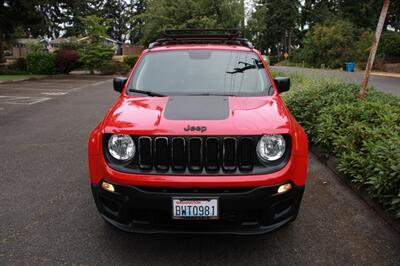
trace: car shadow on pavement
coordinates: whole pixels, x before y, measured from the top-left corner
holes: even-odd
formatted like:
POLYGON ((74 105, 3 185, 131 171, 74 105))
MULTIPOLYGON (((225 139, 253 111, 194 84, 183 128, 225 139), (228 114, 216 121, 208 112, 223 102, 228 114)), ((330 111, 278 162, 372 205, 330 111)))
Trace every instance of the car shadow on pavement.
POLYGON ((114 256, 119 253, 119 258, 124 260, 140 264, 164 264, 171 265, 184 264, 189 261, 194 264, 204 265, 229 264, 241 265, 248 264, 263 264, 267 263, 280 264, 287 262, 287 258, 281 257, 280 255, 289 254, 290 249, 282 249, 281 245, 291 246, 283 239, 290 239, 294 232, 293 224, 289 224, 276 231, 262 235, 210 235, 188 234, 141 234, 124 232, 104 222, 103 227, 105 237, 114 250, 110 251, 114 256))

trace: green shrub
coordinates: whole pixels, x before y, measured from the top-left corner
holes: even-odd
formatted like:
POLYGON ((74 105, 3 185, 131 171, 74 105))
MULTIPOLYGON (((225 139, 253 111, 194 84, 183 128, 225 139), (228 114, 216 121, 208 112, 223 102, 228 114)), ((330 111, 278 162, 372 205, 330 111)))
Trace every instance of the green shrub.
POLYGON ((385 56, 394 57, 400 57, 400 32, 399 32, 386 31, 382 33, 382 35, 379 46, 379 53, 381 53, 385 55, 385 56))
POLYGON ((360 63, 364 63, 362 68, 364 69, 369 55, 372 42, 375 37, 375 36, 374 32, 370 31, 364 31, 361 35, 359 39, 354 43, 354 48, 353 46, 352 53, 353 59, 360 63))
POLYGON ((26 71, 17 70, 13 69, 8 68, 10 67, 4 66, 0 66, 0 75, 16 75, 27 74, 26 71))
POLYGON ((127 65, 127 64, 119 62, 107 62, 106 64, 102 65, 99 69, 101 73, 101 74, 105 75, 120 74, 127 74, 130 70, 130 66, 127 65))
MULTIPOLYGON (((318 144, 328 152, 333 153, 340 156, 344 152, 351 150, 361 150, 363 147, 363 141, 369 137, 370 129, 373 128, 374 130, 381 127, 387 127, 391 125, 400 125, 400 105, 393 105, 383 102, 378 99, 370 101, 366 100, 362 101, 357 101, 350 103, 342 103, 322 109, 320 114, 316 117, 315 132, 315 136, 314 142, 318 144)), ((380 137, 384 139, 393 132, 386 132, 382 131, 380 137)))
POLYGON ((134 56, 128 56, 124 57, 124 58, 123 62, 129 66, 133 67, 138 59, 140 57, 136 55, 134 56))
POLYGON ((385 207, 395 212, 396 216, 400 218, 400 98, 383 93, 369 88, 363 101, 357 100, 359 85, 345 84, 330 79, 305 77, 301 75, 291 75, 294 86, 289 93, 282 95, 289 109, 308 134, 310 141, 320 146, 326 156, 333 155, 339 159, 338 169, 349 177, 358 187, 363 187, 385 207))
POLYGON ((345 61, 352 59, 351 51, 353 48, 353 43, 356 38, 356 29, 353 24, 347 21, 338 20, 324 24, 316 24, 306 33, 304 40, 304 47, 298 51, 297 50, 293 56, 294 61, 299 63, 303 62, 316 67, 326 66, 330 68, 337 68, 343 65, 345 61))
POLYGON ((80 60, 83 64, 86 69, 87 69, 93 74, 95 69, 100 69, 102 66, 111 61, 113 54, 112 48, 110 46, 98 44, 88 44, 79 50, 80 54, 80 60))
POLYGON ((27 71, 33 74, 54 74, 56 69, 55 64, 56 55, 48 52, 39 51, 36 51, 28 54, 26 59, 27 61, 27 71))
POLYGON ((66 41, 68 42, 61 42, 59 46, 59 49, 62 50, 72 50, 77 51, 82 48, 82 44, 81 46, 78 42, 74 41, 76 42, 70 41, 66 41))
POLYGON ((19 58, 13 62, 13 63, 7 66, 8 70, 18 72, 26 72, 27 68, 27 62, 25 58, 19 58))
MULTIPOLYGON (((315 129, 316 121, 323 108, 334 106, 341 104, 345 104, 357 102, 357 97, 359 90, 359 86, 354 84, 346 84, 330 79, 314 79, 306 78, 302 81, 298 76, 297 80, 300 84, 294 85, 303 88, 296 90, 294 87, 292 91, 283 97, 288 107, 298 120, 298 121, 302 121, 302 125, 309 137, 311 141, 316 142, 315 137, 317 133, 315 129)), ((365 100, 372 100, 379 103, 385 103, 400 104, 399 99, 369 88, 366 93, 365 100)), ((292 83, 296 84, 295 80, 292 80, 292 83)))

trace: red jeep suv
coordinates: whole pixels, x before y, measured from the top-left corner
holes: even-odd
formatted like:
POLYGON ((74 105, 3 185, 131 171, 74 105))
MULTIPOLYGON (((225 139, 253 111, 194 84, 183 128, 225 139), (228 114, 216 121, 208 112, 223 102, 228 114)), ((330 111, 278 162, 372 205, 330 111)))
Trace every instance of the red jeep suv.
POLYGON ((114 88, 121 95, 90 135, 88 150, 91 187, 98 210, 106 221, 123 230, 133 232, 162 233, 169 232, 255 234, 268 232, 294 220, 298 213, 306 179, 308 150, 307 139, 303 130, 286 108, 279 94, 288 90, 291 82, 288 78, 272 78, 267 66, 260 53, 235 30, 166 30, 164 38, 153 43, 143 52, 127 78, 114 78, 114 88))

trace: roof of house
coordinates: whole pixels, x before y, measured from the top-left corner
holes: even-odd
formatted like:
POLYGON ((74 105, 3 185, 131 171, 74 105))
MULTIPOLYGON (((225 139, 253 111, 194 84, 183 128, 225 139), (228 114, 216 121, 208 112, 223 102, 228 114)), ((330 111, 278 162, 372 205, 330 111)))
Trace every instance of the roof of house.
POLYGON ((19 38, 15 40, 15 43, 20 44, 37 43, 47 42, 46 41, 45 39, 33 38, 19 38))
POLYGON ((71 40, 71 38, 69 37, 65 38, 57 38, 50 41, 51 44, 58 44, 66 42, 70 42, 71 40))
MULTIPOLYGON (((123 43, 117 40, 112 39, 108 37, 100 36, 100 38, 101 38, 114 43, 122 44, 123 43)), ((78 39, 77 42, 83 41, 89 38, 90 37, 86 36, 85 37, 78 39)))

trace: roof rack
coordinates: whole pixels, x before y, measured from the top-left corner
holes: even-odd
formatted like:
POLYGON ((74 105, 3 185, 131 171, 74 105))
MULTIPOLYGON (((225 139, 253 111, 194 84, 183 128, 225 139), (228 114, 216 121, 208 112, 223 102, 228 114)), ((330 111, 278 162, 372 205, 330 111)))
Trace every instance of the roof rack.
POLYGON ((184 44, 207 43, 218 43, 231 44, 243 46, 253 48, 253 45, 246 39, 241 37, 240 31, 237 29, 184 29, 182 30, 168 29, 164 31, 164 38, 158 39, 154 42, 149 44, 148 48, 151 49, 155 47, 160 46, 174 44, 184 44))

